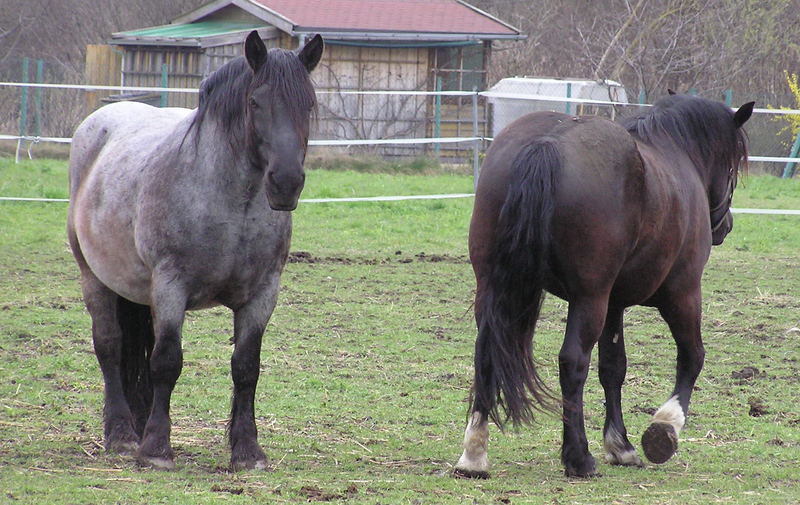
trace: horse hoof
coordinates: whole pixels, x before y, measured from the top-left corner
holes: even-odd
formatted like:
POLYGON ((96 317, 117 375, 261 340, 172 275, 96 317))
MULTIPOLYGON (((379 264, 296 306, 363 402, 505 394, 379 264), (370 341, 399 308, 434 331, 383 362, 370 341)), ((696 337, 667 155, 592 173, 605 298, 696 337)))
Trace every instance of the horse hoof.
POLYGON ((171 470, 175 469, 175 464, 173 460, 165 457, 152 457, 140 456, 136 458, 138 462, 141 466, 153 468, 157 470, 171 470))
POLYGON ((637 454, 635 450, 631 450, 621 453, 607 453, 605 458, 607 463, 612 465, 637 467, 642 468, 644 464, 637 454))
POLYGON ((265 459, 257 459, 255 460, 247 460, 231 461, 231 468, 234 472, 238 471, 249 470, 258 470, 260 471, 268 469, 268 461, 265 459))
POLYGON ((600 475, 593 466, 588 469, 580 469, 565 467, 565 476, 572 478, 588 478, 599 477, 600 475))
POLYGON ((651 462, 657 464, 663 463, 670 459, 677 450, 678 442, 678 437, 672 425, 665 423, 656 422, 651 424, 643 434, 641 442, 642 448, 647 459, 651 462))
POLYGON ((123 456, 132 456, 136 454, 139 448, 139 443, 135 441, 106 441, 106 450, 108 453, 117 454, 123 456))
POLYGON ((586 458, 578 461, 569 461, 567 460, 563 461, 565 474, 568 477, 587 478, 594 477, 599 475, 596 470, 596 466, 594 458, 590 455, 586 458))
POLYGON ((452 477, 460 479, 487 479, 491 476, 488 471, 473 470, 469 470, 460 468, 456 468, 453 470, 452 477))

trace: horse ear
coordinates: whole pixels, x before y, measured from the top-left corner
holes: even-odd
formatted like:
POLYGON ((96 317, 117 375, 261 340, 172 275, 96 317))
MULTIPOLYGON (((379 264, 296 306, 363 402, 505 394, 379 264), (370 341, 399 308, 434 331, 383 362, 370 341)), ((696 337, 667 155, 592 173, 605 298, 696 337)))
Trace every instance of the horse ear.
POLYGON ((667 90, 669 95, 676 95, 677 93, 673 90, 668 88, 668 90, 667 90))
POLYGON ((247 36, 244 47, 245 56, 253 72, 257 72, 266 61, 267 57, 267 49, 257 31, 254 30, 247 36))
POLYGON ((301 61, 309 73, 317 66, 322 56, 324 48, 324 43, 322 37, 317 33, 300 51, 298 55, 301 61))
POLYGON ((734 122, 737 128, 739 128, 744 125, 744 123, 748 121, 752 114, 755 103, 756 102, 752 101, 741 106, 736 112, 734 116, 734 122))

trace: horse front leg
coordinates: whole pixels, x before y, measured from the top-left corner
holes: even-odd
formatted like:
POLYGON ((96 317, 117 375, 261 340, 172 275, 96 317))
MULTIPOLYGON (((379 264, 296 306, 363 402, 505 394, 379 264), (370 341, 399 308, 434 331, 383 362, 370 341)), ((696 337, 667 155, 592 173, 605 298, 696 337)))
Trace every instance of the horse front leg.
POLYGON ((279 274, 276 274, 259 294, 234 312, 234 350, 231 360, 232 379, 234 384, 231 417, 229 427, 229 442, 231 449, 231 466, 232 470, 249 469, 266 469, 268 460, 264 452, 258 444, 254 408, 255 393, 260 371, 260 354, 263 335, 268 321, 275 307, 279 288, 279 274))
POLYGON ((594 459, 589 452, 584 423, 583 402, 583 389, 588 373, 592 348, 599 338, 604 325, 607 308, 607 299, 572 300, 569 305, 565 338, 559 354, 559 378, 562 392, 563 410, 563 427, 562 460, 567 476, 584 477, 593 476, 596 472, 594 459))
POLYGON ((599 341, 598 352, 598 369, 600 382, 604 390, 606 414, 603 435, 606 462, 610 464, 628 466, 644 466, 628 438, 623 419, 621 403, 621 388, 626 375, 627 363, 623 330, 623 308, 611 307, 608 311, 604 328, 599 341))
POLYGON ((694 384, 703 367, 705 352, 701 336, 701 291, 698 285, 694 290, 669 297, 658 307, 660 312, 670 329, 677 346, 677 361, 675 387, 669 399, 656 411, 649 426, 642 436, 642 445, 646 458, 654 463, 664 463, 677 451, 678 437, 684 425, 694 384))
POLYGON ((174 469, 174 454, 170 444, 171 422, 169 414, 171 394, 182 370, 183 358, 181 344, 181 330, 184 319, 187 300, 186 292, 171 273, 160 275, 154 275, 151 296, 155 340, 150 360, 151 381, 153 386, 153 396, 151 412, 146 424, 137 457, 140 464, 162 469, 174 469))

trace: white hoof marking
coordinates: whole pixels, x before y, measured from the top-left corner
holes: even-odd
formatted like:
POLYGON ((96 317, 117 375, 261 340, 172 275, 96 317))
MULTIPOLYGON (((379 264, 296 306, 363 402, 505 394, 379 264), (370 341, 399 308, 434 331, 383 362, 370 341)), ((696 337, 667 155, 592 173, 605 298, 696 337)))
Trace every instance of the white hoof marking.
POLYGON ((466 428, 464 438, 463 446, 464 450, 456 466, 456 470, 460 470, 470 473, 484 473, 488 471, 489 466, 487 449, 488 445, 488 421, 483 419, 479 412, 474 412, 466 428))
POLYGON ((605 459, 607 463, 611 464, 627 466, 642 466, 643 464, 635 450, 627 447, 621 434, 612 426, 607 432, 604 438, 605 459))
POLYGON ((651 423, 655 423, 657 422, 669 424, 675 429, 675 434, 678 435, 685 424, 685 415, 681 406, 677 395, 675 395, 659 408, 653 416, 651 423))

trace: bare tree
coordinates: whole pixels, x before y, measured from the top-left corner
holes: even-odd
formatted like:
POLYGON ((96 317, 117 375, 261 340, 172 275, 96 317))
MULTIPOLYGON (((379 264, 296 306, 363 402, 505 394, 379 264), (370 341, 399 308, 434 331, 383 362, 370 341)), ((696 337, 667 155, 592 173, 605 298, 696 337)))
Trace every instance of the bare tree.
POLYGON ((682 91, 693 87, 713 94, 728 88, 735 88, 743 93, 772 93, 785 88, 782 71, 800 72, 800 40, 796 28, 800 23, 800 3, 795 0, 775 0, 768 2, 753 0, 599 0, 592 2, 581 0, 538 0, 534 2, 518 2, 510 0, 475 0, 475 4, 522 29, 529 37, 527 41, 497 45, 490 74, 494 80, 511 75, 534 75, 558 77, 584 77, 619 80, 631 92, 643 91, 650 96, 664 94, 667 87, 682 91))

